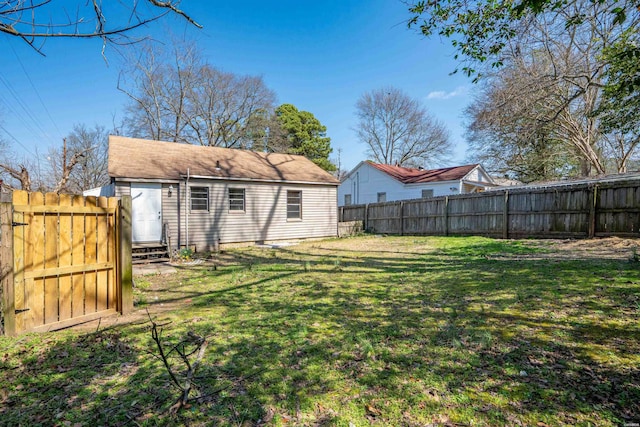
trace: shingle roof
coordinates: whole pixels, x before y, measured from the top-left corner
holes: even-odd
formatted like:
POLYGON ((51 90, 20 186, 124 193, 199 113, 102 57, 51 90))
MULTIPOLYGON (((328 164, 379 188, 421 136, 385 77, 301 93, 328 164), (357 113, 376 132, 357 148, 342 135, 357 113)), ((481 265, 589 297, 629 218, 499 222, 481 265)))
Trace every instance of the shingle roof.
POLYGON ((385 173, 397 180, 405 184, 447 181, 453 181, 462 179, 474 169, 480 165, 476 164, 428 170, 415 168, 408 168, 376 163, 369 161, 368 164, 385 173))
POLYGON ((326 184, 338 185, 340 181, 303 156, 275 153, 261 153, 252 151, 157 141, 116 136, 109 136, 109 149, 108 172, 111 178, 178 180, 185 176, 188 168, 191 176, 231 179, 326 184))

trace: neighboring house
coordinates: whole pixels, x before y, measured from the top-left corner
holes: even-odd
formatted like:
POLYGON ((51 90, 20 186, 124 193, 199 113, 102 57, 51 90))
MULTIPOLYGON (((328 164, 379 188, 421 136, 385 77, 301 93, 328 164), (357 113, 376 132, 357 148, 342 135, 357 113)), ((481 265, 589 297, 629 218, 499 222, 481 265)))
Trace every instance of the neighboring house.
POLYGON ((269 153, 110 136, 108 170, 116 196, 132 195, 132 231, 134 244, 161 242, 165 231, 173 247, 195 247, 198 251, 216 249, 220 243, 257 242, 337 236, 337 200, 336 193, 339 182, 328 173, 303 156, 269 153))
POLYGON ((343 180, 338 189, 338 204, 341 206, 353 204, 362 204, 433 197, 449 195, 480 192, 496 185, 481 165, 477 164, 429 170, 417 168, 408 168, 374 163, 370 161, 363 161, 358 164, 343 180))

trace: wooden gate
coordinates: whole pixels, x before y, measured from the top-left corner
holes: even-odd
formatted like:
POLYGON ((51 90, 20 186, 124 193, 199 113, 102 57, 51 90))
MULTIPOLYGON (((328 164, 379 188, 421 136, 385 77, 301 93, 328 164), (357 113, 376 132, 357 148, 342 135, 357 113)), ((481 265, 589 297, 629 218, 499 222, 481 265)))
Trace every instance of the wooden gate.
MULTIPOLYGON (((11 335, 29 331, 42 331, 55 330, 120 312, 126 312, 130 307, 130 283, 123 288, 122 276, 130 278, 130 273, 122 275, 122 240, 130 248, 130 227, 128 237, 120 232, 122 208, 116 198, 75 196, 14 191, 10 206, 11 212, 7 213, 7 203, 3 204, 4 217, 11 215, 10 228, 6 224, 6 218, 2 218, 3 226, 2 245, 4 254, 3 261, 10 255, 13 259, 11 272, 3 272, 4 329, 6 334, 11 335), (10 230, 13 235, 11 253, 7 254, 9 243, 7 234, 10 230)), ((130 260, 124 264, 130 266, 130 260)))

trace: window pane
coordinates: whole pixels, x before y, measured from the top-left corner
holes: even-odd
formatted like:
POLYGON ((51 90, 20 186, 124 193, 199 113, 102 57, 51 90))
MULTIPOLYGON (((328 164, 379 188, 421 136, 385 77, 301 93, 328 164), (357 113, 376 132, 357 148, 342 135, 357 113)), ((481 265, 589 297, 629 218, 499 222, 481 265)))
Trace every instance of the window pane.
POLYGON ((344 204, 347 205, 351 205, 352 201, 351 196, 351 194, 346 194, 348 195, 344 195, 344 204))
POLYGON ((381 203, 386 201, 386 192, 380 192, 378 193, 377 194, 377 200, 380 204, 381 203))
POLYGON ((422 192, 422 198, 428 198, 433 197, 434 190, 432 189, 423 189, 422 192))
POLYGON ((287 219, 297 219, 301 218, 301 191, 287 191, 287 219))
POLYGON ((208 210, 209 207, 208 202, 208 187, 190 187, 191 210, 208 210))
POLYGON ((229 211, 245 211, 245 189, 231 188, 229 190, 229 211))

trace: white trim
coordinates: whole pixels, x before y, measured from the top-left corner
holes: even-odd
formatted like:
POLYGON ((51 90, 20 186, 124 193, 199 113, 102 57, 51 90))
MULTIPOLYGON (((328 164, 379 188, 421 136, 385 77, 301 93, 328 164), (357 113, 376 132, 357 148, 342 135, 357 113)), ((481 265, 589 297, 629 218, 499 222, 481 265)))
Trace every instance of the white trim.
MULTIPOLYGON (((229 181, 252 182, 277 183, 280 184, 293 184, 314 185, 333 186, 337 187, 341 184, 339 183, 315 182, 303 181, 274 180, 264 179, 244 178, 226 177, 206 176, 190 175, 190 179, 203 179, 217 181, 229 181)), ((180 176, 185 177, 185 174, 180 176)))
POLYGON ((178 179, 160 179, 138 178, 132 178, 114 177, 110 177, 116 182, 125 182, 129 183, 133 182, 150 183, 169 183, 174 184, 182 182, 178 179))
MULTIPOLYGON (((446 181, 432 181, 415 183, 411 183, 403 184, 403 185, 407 187, 418 186, 423 186, 431 184, 455 184, 460 182, 462 180, 448 180, 446 181)), ((402 184, 401 182, 397 180, 396 181, 402 184)))

